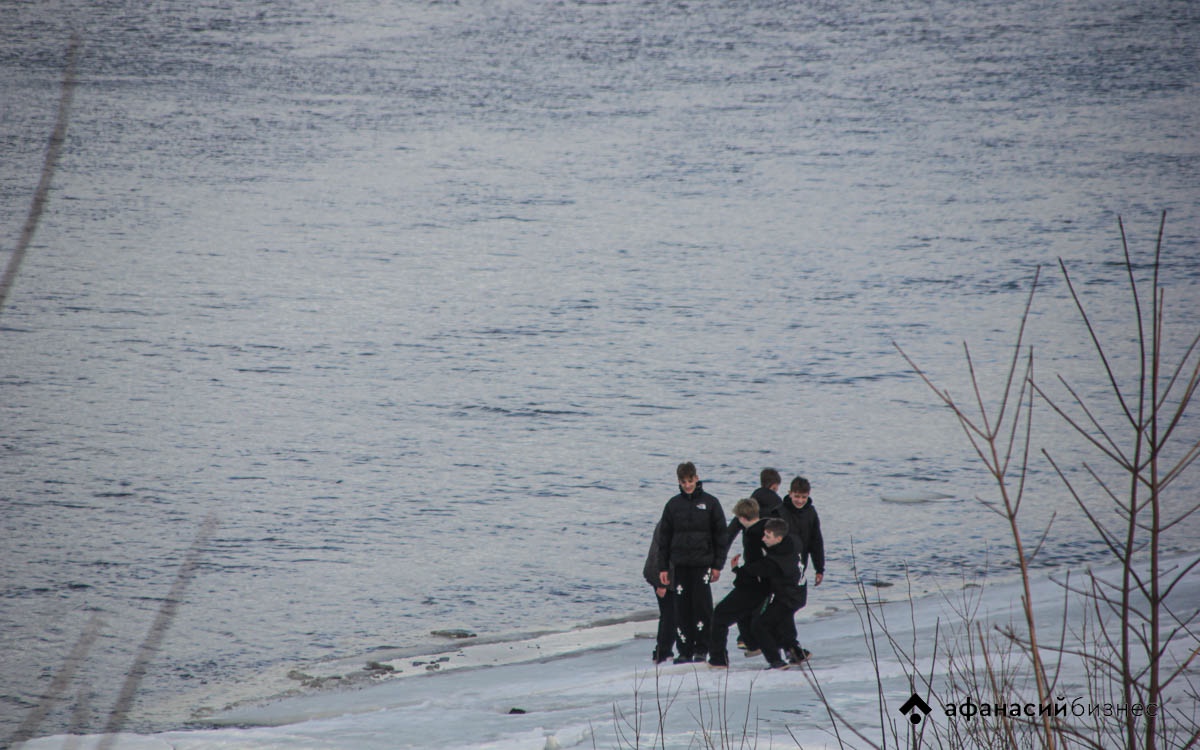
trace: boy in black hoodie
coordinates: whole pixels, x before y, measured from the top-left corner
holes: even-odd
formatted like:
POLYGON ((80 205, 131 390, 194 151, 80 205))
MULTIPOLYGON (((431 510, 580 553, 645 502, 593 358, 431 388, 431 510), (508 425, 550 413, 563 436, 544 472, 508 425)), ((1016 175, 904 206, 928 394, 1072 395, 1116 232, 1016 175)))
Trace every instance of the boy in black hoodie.
POLYGON ((680 491, 666 503, 659 525, 658 571, 660 584, 674 587, 676 623, 680 638, 680 655, 675 661, 681 663, 706 660, 713 607, 710 583, 718 581, 727 551, 726 520, 718 500, 704 491, 693 463, 685 462, 676 467, 680 491))
MULTIPOLYGON (((776 469, 768 467, 760 471, 760 485, 749 498, 757 503, 758 511, 757 518, 764 520, 781 517, 783 501, 777 492, 781 484, 781 476, 776 469)), ((738 647, 744 649, 746 657, 757 655, 759 651, 750 628, 750 613, 746 613, 745 617, 737 621, 738 639, 738 647)), ((744 559, 748 563, 757 558, 750 548, 755 545, 761 548, 761 528, 759 528, 753 540, 743 534, 744 559)), ((738 534, 742 533, 743 525, 736 516, 730 523, 728 529, 728 545, 731 549, 738 534)))
POLYGON ((760 473, 760 487, 754 491, 751 497, 759 503, 760 517, 766 519, 780 516, 783 501, 778 492, 782 480, 779 472, 773 468, 764 468, 760 473))
POLYGON ((765 580, 769 591, 769 599, 753 616, 751 627, 770 669, 788 669, 788 664, 781 657, 781 646, 787 645, 794 628, 794 614, 803 603, 800 576, 799 556, 789 533, 788 524, 780 519, 770 519, 764 525, 763 538, 767 553, 762 559, 738 568, 735 576, 753 576, 765 580))
MULTIPOLYGON (((820 586, 823 580, 825 565, 824 543, 818 514, 810 497, 811 485, 805 477, 797 476, 792 480, 787 498, 782 504, 782 517, 789 525, 789 535, 792 539, 800 556, 802 596, 797 610, 805 605, 807 598, 807 575, 810 565, 815 573, 813 586, 820 586)), ((810 653, 799 646, 797 632, 792 621, 790 637, 785 639, 784 645, 792 664, 803 662, 810 653)))
MULTIPOLYGON (((750 633, 753 614, 763 606, 769 593, 766 583, 757 577, 739 574, 741 569, 736 567, 741 555, 735 555, 733 559, 735 577, 733 588, 714 609, 709 647, 709 665, 715 667, 728 667, 727 638, 730 625, 737 621, 740 632, 750 633)), ((746 563, 750 564, 762 558, 766 552, 763 537, 766 519, 760 519, 758 503, 752 497, 737 501, 733 508, 734 521, 742 529, 746 563)))

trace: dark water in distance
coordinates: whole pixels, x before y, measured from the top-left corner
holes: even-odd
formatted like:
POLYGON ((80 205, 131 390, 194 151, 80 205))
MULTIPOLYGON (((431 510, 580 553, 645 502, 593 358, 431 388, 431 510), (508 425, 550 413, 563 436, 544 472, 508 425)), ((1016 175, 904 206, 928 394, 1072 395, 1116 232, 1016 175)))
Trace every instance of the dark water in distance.
MULTIPOLYGON (((139 695, 135 728, 182 722, 153 712, 155 701, 272 666, 430 642, 429 630, 460 626, 486 634, 574 625, 653 606, 639 575, 650 528, 674 486, 674 465, 690 458, 726 509, 753 489, 763 465, 811 478, 829 549, 829 577, 809 606, 843 606, 852 586, 850 543, 864 577, 901 582, 907 565, 922 588, 1011 562, 1004 525, 970 498, 996 496, 960 431, 893 348, 896 341, 956 395, 967 396, 962 341, 995 394, 1035 267, 1045 266, 1029 334, 1043 375, 1061 372, 1097 399, 1104 386, 1055 264, 1065 258, 1124 375, 1133 372, 1118 216, 1140 261, 1153 249, 1161 211, 1168 211, 1163 276, 1176 358, 1200 319, 1199 8, 1191 2, 1090 3, 465 2, 0 3, 0 253, 5 263, 26 214, 52 124, 68 36, 82 34, 78 83, 66 145, 45 215, 0 324, 0 738, 26 717, 95 612, 106 624, 67 699, 40 731, 100 730, 123 677, 205 516, 220 523, 139 695), (884 494, 949 493, 960 503, 884 504, 884 494)), ((1103 553, 1044 460, 1034 457, 1027 522, 1032 534, 1058 513, 1040 565, 1080 567, 1103 553)), ((1075 445, 1048 414, 1038 417, 1039 443, 1078 459, 1075 445)), ((1179 497, 1195 497, 1194 473, 1175 486, 1179 497)), ((1119 424, 1108 400, 1101 419, 1119 424)))

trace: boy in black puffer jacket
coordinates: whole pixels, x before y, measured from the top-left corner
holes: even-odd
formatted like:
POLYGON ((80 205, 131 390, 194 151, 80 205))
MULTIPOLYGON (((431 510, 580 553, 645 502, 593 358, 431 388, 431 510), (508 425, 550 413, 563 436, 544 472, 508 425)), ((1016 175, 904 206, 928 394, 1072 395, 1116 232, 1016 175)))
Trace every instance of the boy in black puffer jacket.
POLYGON ((672 587, 675 599, 676 624, 680 638, 680 654, 675 663, 706 660, 713 607, 710 583, 718 580, 725 561, 728 546, 726 520, 718 500, 704 491, 693 463, 685 462, 676 467, 680 493, 670 499, 665 506, 659 525, 658 571, 661 585, 672 587))

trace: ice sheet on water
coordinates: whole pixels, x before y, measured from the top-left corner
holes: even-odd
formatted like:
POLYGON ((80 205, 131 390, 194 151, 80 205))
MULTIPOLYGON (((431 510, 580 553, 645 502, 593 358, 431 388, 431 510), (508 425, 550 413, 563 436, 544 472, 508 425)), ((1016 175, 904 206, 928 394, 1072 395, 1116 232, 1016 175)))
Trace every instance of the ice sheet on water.
MULTIPOLYGON (((706 665, 666 665, 656 671, 648 660, 653 642, 644 638, 652 623, 619 623, 503 644, 480 644, 481 652, 459 656, 461 668, 390 678, 360 689, 337 691, 237 709, 215 717, 212 728, 117 737, 113 750, 198 750, 216 747, 239 750, 352 748, 358 750, 425 748, 476 750, 542 750, 547 747, 625 747, 633 735, 632 721, 641 716, 641 745, 657 745, 658 699, 665 700, 665 746, 688 748, 701 724, 716 729, 723 714, 729 732, 739 738, 745 721, 760 746, 792 747, 793 736, 807 747, 836 746, 828 714, 808 681, 814 677, 836 710, 863 726, 870 737, 878 720, 877 673, 892 712, 911 694, 908 669, 885 648, 877 670, 864 643, 859 615, 848 605, 827 617, 800 616, 801 642, 815 654, 810 670, 764 671, 762 658, 733 655, 729 671, 709 669, 706 665)), ((960 593, 942 595, 881 605, 898 642, 918 644, 917 664, 927 667, 936 629, 953 625, 955 617, 949 605, 960 593)), ((977 596, 978 614, 997 624, 1020 616, 1020 586, 1010 584, 963 590, 977 596)), ((1040 577, 1033 587, 1034 602, 1045 623, 1057 623, 1062 606, 1062 588, 1048 577, 1040 577)), ((59 736, 28 741, 21 750, 99 747, 100 737, 70 738, 59 736)), ((1184 601, 1200 601, 1200 580, 1192 575, 1176 593, 1184 601)), ((1068 664, 1060 685, 1082 684, 1082 667, 1068 664)), ((934 701, 933 721, 948 721, 934 701)))

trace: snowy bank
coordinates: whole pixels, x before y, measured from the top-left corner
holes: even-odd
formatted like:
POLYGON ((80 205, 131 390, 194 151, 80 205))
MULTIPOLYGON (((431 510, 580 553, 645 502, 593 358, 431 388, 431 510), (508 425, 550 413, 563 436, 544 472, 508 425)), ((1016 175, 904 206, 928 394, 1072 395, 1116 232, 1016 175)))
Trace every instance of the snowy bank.
MULTIPOLYGON (((899 709, 912 692, 909 668, 884 647, 879 654, 878 676, 864 639, 862 621, 851 601, 801 612, 801 641, 814 655, 808 670, 763 671, 764 661, 734 654, 729 671, 698 665, 666 665, 656 670, 650 661, 652 622, 628 622, 501 642, 466 644, 438 659, 403 657, 356 666, 371 675, 370 682, 221 711, 208 719, 209 728, 138 735, 39 738, 23 744, 22 750, 111 747, 120 750, 228 748, 240 750, 353 748, 359 750, 409 748, 531 750, 560 747, 609 748, 638 746, 699 747, 698 733, 711 732, 718 747, 723 732, 727 744, 763 747, 838 747, 838 737, 852 747, 867 743, 835 725, 809 681, 818 683, 834 709, 878 742, 881 722, 898 723, 903 733, 910 725, 899 709), (881 715, 880 696, 887 700, 887 714, 881 715)), ((918 668, 927 673, 937 630, 945 631, 961 620, 952 604, 966 600, 975 604, 977 619, 1000 625, 1020 619, 1020 587, 1010 583, 976 588, 883 605, 890 631, 900 644, 916 648, 918 668)), ((1060 585, 1044 576, 1035 582, 1034 598, 1043 623, 1060 623, 1064 597, 1060 585)), ((1200 576, 1190 576, 1176 593, 1180 602, 1200 602, 1200 576)), ((1060 685, 1066 700, 1092 698, 1069 691, 1083 687, 1082 673, 1066 674, 1060 685)), ((927 722, 950 723, 943 704, 932 700, 927 722)), ((331 678, 354 665, 330 662, 321 674, 331 678)), ((1176 698, 1194 707, 1194 698, 1181 693, 1176 698)), ((886 591, 895 599, 905 595, 898 587, 886 591)))

